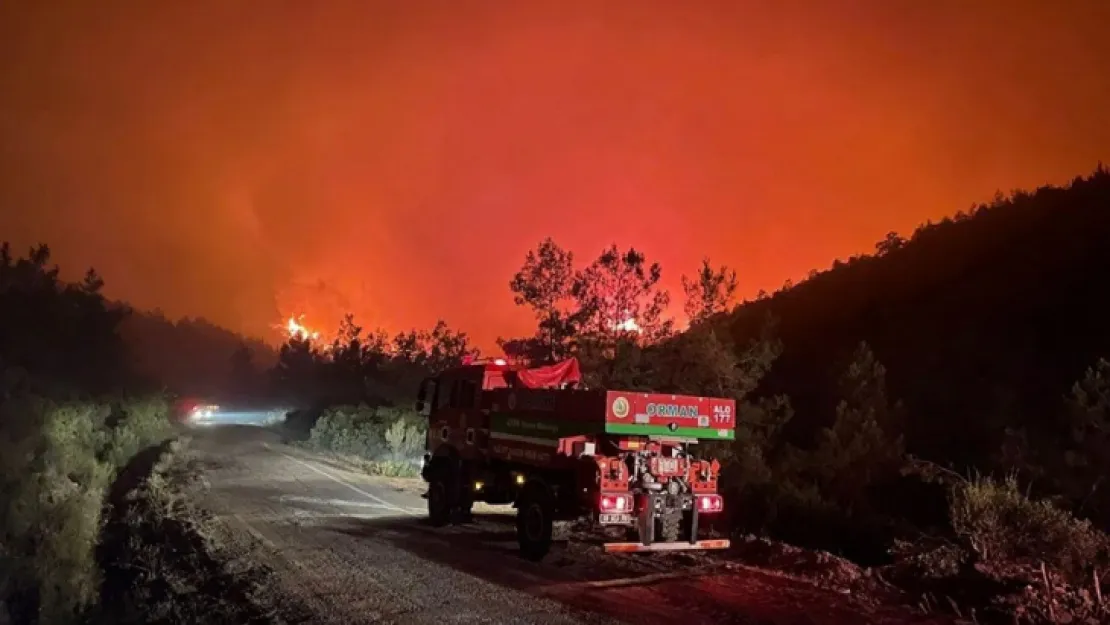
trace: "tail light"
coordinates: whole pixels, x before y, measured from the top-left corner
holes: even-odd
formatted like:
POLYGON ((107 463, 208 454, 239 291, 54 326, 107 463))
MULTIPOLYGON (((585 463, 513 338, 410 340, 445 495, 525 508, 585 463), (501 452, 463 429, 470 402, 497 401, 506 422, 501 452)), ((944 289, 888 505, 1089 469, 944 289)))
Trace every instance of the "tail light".
POLYGON ((631 512, 633 507, 633 500, 631 496, 626 494, 604 494, 600 496, 599 505, 600 511, 604 513, 622 513, 631 512))
POLYGON ((714 494, 710 495, 697 495, 697 506, 699 514, 722 512, 723 508, 723 498, 719 495, 714 494))

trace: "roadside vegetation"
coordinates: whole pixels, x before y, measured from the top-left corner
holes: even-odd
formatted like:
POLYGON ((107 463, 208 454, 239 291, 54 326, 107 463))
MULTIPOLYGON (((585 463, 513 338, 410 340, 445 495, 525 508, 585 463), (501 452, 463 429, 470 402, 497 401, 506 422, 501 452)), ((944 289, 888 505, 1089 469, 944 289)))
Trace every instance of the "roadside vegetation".
POLYGON ((316 421, 304 446, 314 450, 334 454, 357 464, 370 474, 391 477, 414 477, 419 475, 420 461, 425 449, 426 419, 413 411, 383 407, 373 408, 363 405, 328 408, 316 421))
POLYGON ((4 508, 0 512, 4 557, 0 559, 0 575, 9 611, 15 622, 68 622, 97 602, 102 573, 93 554, 103 525, 103 508, 107 492, 125 464, 142 449, 162 442, 171 435, 164 405, 156 401, 135 401, 118 404, 57 403, 31 394, 6 400, 2 405, 0 423, 5 435, 0 456, 4 508), (12 431, 21 423, 24 431, 12 431))

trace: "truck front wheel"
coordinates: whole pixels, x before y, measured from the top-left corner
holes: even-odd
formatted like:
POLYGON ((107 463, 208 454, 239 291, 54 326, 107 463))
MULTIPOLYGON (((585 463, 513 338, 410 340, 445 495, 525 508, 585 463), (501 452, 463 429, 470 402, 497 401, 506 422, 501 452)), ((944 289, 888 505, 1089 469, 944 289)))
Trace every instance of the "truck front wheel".
POLYGON ((528 560, 537 561, 542 560, 550 550, 552 544, 553 530, 554 503, 550 492, 543 486, 530 485, 526 487, 518 502, 517 527, 518 540, 522 556, 528 560))
POLYGON ((437 527, 441 527, 445 525, 450 521, 451 507, 448 498, 448 491, 446 482, 443 477, 442 472, 437 472, 433 477, 429 484, 428 495, 428 504, 429 520, 432 526, 437 527))

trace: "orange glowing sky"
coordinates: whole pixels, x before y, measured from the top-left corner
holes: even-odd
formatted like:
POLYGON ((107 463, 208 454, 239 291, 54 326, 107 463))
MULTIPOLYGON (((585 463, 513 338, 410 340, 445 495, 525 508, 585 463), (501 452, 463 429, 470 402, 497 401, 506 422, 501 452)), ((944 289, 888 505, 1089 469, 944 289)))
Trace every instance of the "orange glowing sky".
POLYGON ((284 2, 193 0, 178 2, 85 2, 4 2, 0 12, 0 236, 21 246, 48 241, 65 269, 95 265, 108 281, 108 294, 173 315, 201 315, 233 329, 274 338, 273 324, 294 313, 321 327, 350 309, 366 325, 401 330, 445 319, 488 347, 496 336, 528 332, 529 316, 514 307, 506 284, 528 250, 547 234, 590 259, 610 242, 637 246, 661 262, 672 291, 705 255, 738 268, 745 296, 872 247, 891 228, 904 232, 1012 188, 1066 181, 1110 156, 1110 1, 1092 0, 581 1, 474 2, 466 0, 284 2))

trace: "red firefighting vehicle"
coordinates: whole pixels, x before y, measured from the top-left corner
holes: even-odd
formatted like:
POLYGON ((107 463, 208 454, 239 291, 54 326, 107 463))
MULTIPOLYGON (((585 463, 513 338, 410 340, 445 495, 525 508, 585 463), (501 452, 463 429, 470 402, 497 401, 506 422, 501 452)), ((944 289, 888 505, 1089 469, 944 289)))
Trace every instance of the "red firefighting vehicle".
POLYGON ((192 397, 176 398, 172 406, 171 417, 178 423, 186 425, 194 425, 206 422, 221 411, 219 406, 199 398, 192 397))
POLYGON ((429 416, 429 431, 422 475, 428 486, 428 509, 431 522, 438 527, 470 514, 474 501, 517 507, 517 536, 523 556, 540 561, 551 548, 555 524, 585 520, 625 539, 604 544, 607 551, 645 551, 728 548, 729 540, 699 540, 699 518, 723 511, 723 501, 717 490, 719 462, 694 456, 692 449, 699 440, 733 440, 735 436, 736 402, 726 399, 582 388, 578 361, 570 359, 551 366, 527 369, 510 366, 500 360, 459 366, 422 381, 416 408, 429 416))

